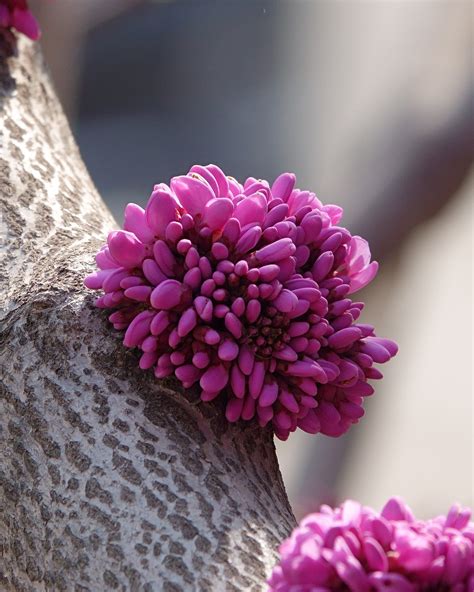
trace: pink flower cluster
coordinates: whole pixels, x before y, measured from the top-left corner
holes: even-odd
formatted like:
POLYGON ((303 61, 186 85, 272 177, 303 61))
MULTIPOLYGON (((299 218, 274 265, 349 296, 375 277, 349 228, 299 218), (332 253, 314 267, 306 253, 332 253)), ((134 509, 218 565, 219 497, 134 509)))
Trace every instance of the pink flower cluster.
POLYGON ((362 399, 374 391, 367 381, 383 376, 372 364, 387 362, 398 350, 393 341, 377 338, 371 325, 356 323, 364 304, 347 297, 370 282, 377 272, 377 263, 371 262, 368 242, 337 225, 342 215, 341 207, 322 204, 312 192, 295 188, 295 175, 285 172, 270 186, 268 182, 249 177, 243 185, 214 165, 193 166, 187 175, 172 178, 170 185, 156 184, 145 210, 134 204, 126 206, 124 229, 109 233, 107 243, 95 257, 100 270, 85 278, 86 287, 104 290, 96 306, 116 310, 108 317, 116 329, 125 331, 124 346, 141 348, 140 368, 153 368, 157 379, 173 375, 187 388, 199 383, 202 401, 209 401, 221 395, 225 397, 227 419, 231 422, 256 418, 262 427, 272 421, 275 434, 283 440, 298 427, 307 432, 339 436, 363 416, 362 399))
POLYGON ((319 513, 309 514, 280 546, 281 559, 268 581, 270 592, 329 592, 333 591, 368 592, 474 592, 474 523, 470 522, 471 510, 454 505, 447 515, 424 521, 416 519, 410 510, 400 499, 391 498, 380 513, 352 501, 347 501, 335 510, 323 505, 319 513))
POLYGON ((40 36, 40 32, 38 24, 28 7, 27 0, 0 0, 0 31, 2 28, 9 30, 13 28, 33 40, 37 40, 40 36))

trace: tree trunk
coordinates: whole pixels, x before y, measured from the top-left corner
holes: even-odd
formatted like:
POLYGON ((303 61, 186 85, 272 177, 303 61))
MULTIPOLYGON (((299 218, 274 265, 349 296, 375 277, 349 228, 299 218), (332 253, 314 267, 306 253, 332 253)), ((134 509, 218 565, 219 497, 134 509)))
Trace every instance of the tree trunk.
POLYGON ((295 526, 278 467, 271 431, 252 425, 230 425, 224 420, 221 402, 201 404, 196 392, 183 390, 172 380, 157 382, 152 373, 139 370, 135 353, 122 347, 121 336, 108 325, 105 312, 93 307, 94 298, 81 284, 93 263, 93 256, 115 222, 97 193, 81 159, 45 69, 39 51, 27 40, 19 41, 18 58, 0 59, 0 190, 2 241, 0 268, 0 589, 10 591, 98 591, 263 590, 279 542, 295 526))

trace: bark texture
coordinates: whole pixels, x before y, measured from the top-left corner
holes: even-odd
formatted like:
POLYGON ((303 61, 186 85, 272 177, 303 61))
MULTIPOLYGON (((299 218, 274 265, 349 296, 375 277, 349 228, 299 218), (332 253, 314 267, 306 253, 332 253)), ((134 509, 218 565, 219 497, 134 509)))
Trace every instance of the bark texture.
POLYGON ((0 59, 0 202, 1 206, 0 299, 0 587, 1 591, 102 591, 261 590, 274 560, 277 546, 295 524, 280 476, 271 433, 252 425, 228 426, 219 403, 200 405, 197 393, 181 390, 173 380, 160 382, 137 368, 137 355, 123 348, 120 335, 109 327, 105 313, 93 307, 93 297, 82 286, 83 277, 93 264, 93 255, 115 223, 90 181, 48 77, 38 50, 28 41, 20 40, 17 58, 0 59))

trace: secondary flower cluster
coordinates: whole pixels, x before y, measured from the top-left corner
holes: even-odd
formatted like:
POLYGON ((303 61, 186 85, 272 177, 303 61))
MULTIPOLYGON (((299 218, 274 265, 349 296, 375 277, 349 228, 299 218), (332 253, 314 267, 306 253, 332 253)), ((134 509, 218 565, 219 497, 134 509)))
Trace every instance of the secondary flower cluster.
POLYGON ((28 7, 27 0, 0 0, 0 31, 2 28, 7 30, 14 29, 19 32, 22 33, 33 40, 37 40, 40 36, 40 32, 38 24, 28 7))
POLYGON ((319 513, 311 514, 307 516, 280 547, 281 561, 275 568, 268 582, 270 592, 328 592, 332 591, 369 592, 435 592, 472 592, 474 588, 474 523, 470 522, 471 510, 454 505, 447 515, 424 521, 416 519, 410 510, 400 499, 391 498, 380 513, 352 501, 347 501, 335 510, 323 505, 319 513))
POLYGON ((342 215, 341 207, 322 204, 312 192, 296 189, 294 174, 280 174, 271 187, 267 181, 248 178, 243 185, 214 165, 194 166, 187 175, 172 178, 170 185, 156 184, 145 210, 134 204, 126 206, 124 229, 109 233, 107 243, 95 257, 100 270, 85 278, 85 286, 106 292, 97 301, 98 307, 116 309, 109 318, 117 330, 125 330, 124 346, 141 348, 140 368, 153 368, 157 378, 175 375, 186 389, 199 382, 202 401, 209 401, 222 394, 226 400, 226 418, 231 422, 256 418, 262 427, 272 421, 276 435, 283 440, 298 427, 309 433, 321 432, 331 436, 341 435, 363 415, 362 400, 374 390, 366 381, 383 376, 372 364, 386 362, 398 351, 393 341, 377 338, 371 325, 356 323, 364 304, 347 297, 369 283, 377 272, 377 263, 371 261, 367 242, 337 225, 342 215))

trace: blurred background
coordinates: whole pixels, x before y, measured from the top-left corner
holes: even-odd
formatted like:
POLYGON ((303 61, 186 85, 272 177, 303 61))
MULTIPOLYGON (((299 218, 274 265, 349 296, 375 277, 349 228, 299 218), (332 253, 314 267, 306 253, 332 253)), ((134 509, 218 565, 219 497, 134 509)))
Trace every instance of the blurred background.
POLYGON ((121 224, 124 204, 132 200, 144 206, 154 183, 186 172, 192 163, 215 163, 237 178, 252 176, 272 179, 284 169, 296 172, 299 186, 313 189, 323 202, 342 204, 348 229, 369 239, 374 257, 382 263, 382 272, 361 297, 367 301, 365 321, 376 325, 378 334, 397 340, 401 353, 384 370, 386 379, 376 386, 376 395, 366 402, 366 417, 340 440, 298 433, 277 447, 284 479, 297 517, 325 502, 336 503, 349 496, 379 508, 390 495, 401 494, 422 517, 446 511, 452 501, 473 505, 472 292, 472 222, 474 123, 473 23, 471 2, 453 0, 227 1, 39 0, 31 3, 43 29, 43 46, 59 93, 86 162, 99 189, 121 224))

